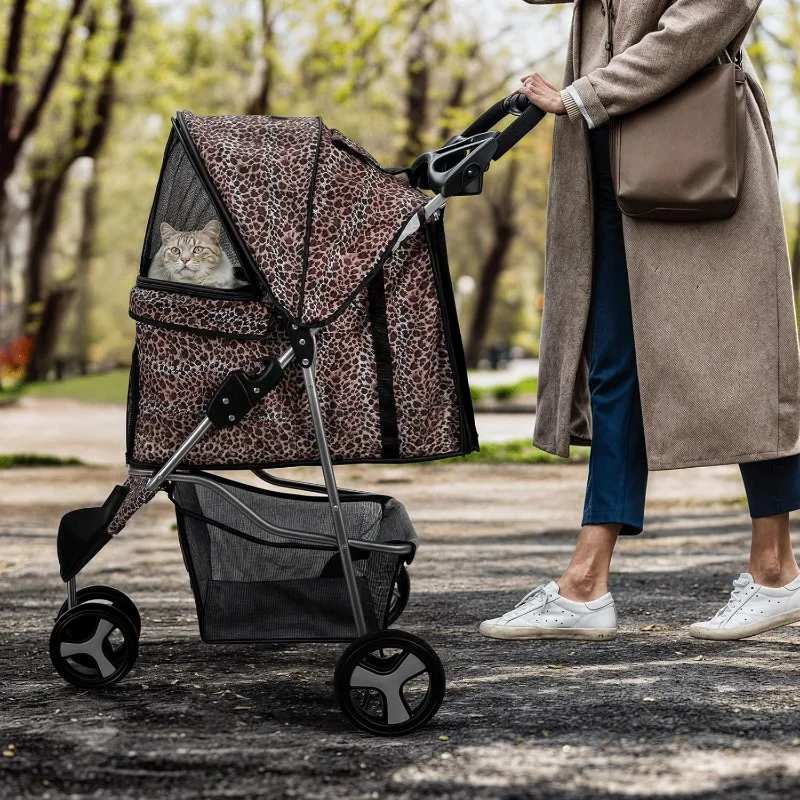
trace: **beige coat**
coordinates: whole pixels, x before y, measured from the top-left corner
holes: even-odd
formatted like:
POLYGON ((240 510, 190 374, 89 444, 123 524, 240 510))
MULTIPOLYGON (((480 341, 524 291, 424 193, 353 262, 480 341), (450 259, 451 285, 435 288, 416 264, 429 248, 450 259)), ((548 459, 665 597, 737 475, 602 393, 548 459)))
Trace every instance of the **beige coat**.
MULTIPOLYGON (((776 158, 768 108, 750 60, 745 53, 748 113, 747 164, 740 205, 732 219, 691 224, 623 219, 648 462, 651 470, 763 460, 800 452, 800 358, 790 266, 779 193, 776 158)), ((549 192, 546 269, 538 405, 534 444, 547 451, 566 457, 570 444, 589 444, 591 428, 585 337, 590 298, 593 257, 593 210, 587 122, 556 117, 549 192)), ((744 39, 761 0, 618 0, 612 63, 574 81, 580 49, 580 8, 590 0, 576 0, 564 84, 574 86, 595 125, 640 107, 671 91, 729 45, 734 52, 744 39)), ((534 4, 559 0, 525 0, 534 4)))

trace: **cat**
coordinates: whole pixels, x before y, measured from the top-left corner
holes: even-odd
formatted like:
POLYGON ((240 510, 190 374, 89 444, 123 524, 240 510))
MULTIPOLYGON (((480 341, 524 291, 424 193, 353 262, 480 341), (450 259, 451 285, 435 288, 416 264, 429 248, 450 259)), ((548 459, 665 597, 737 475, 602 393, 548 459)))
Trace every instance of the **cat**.
POLYGON ((235 275, 234 267, 222 249, 220 243, 220 223, 213 218, 202 229, 186 231, 177 230, 167 223, 162 221, 160 228, 162 243, 152 262, 148 272, 148 277, 160 280, 179 282, 227 290, 248 286, 247 282, 239 280, 235 275))

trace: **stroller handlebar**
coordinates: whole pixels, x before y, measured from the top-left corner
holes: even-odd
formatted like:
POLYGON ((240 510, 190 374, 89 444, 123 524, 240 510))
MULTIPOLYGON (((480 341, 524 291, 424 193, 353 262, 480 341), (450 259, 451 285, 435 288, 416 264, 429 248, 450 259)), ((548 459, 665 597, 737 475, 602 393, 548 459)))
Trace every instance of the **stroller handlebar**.
POLYGON ((543 119, 546 113, 534 105, 522 94, 512 94, 498 102, 482 114, 460 135, 453 137, 441 149, 422 154, 411 167, 410 178, 413 186, 438 192, 445 197, 481 194, 483 184, 483 176, 492 161, 496 161, 508 152, 543 119), (510 114, 518 118, 500 133, 491 129, 510 114))
POLYGON ((483 133, 491 129, 509 115, 521 116, 531 104, 529 99, 524 94, 512 94, 494 104, 465 129, 461 136, 465 138, 479 133, 483 133))

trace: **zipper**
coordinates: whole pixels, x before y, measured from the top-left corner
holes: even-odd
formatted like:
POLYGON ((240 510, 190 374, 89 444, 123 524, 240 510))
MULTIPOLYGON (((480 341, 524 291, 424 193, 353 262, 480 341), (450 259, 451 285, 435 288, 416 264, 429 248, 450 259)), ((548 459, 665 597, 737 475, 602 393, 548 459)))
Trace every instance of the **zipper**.
POLYGON ((169 292, 204 298, 228 300, 240 300, 258 301, 257 296, 252 292, 236 290, 227 290, 174 281, 168 281, 141 276, 137 276, 136 283, 137 288, 169 292))
POLYGON ((242 239, 238 229, 221 198, 209 173, 184 122, 182 113, 179 112, 173 120, 173 126, 197 174, 209 195, 216 210, 225 227, 232 245, 243 269, 247 275, 252 285, 261 287, 266 294, 272 299, 271 291, 264 276, 256 265, 249 249, 242 239))

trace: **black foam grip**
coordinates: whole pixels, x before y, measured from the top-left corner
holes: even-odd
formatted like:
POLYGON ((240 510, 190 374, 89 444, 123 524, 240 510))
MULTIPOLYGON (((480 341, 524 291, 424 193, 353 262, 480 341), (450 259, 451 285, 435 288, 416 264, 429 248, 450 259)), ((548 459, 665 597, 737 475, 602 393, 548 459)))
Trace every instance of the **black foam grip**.
POLYGON ((508 112, 505 106, 505 98, 487 110, 470 125, 462 134, 464 138, 488 131, 507 116, 508 112))
POLYGON ((530 105, 524 113, 520 116, 501 133, 496 140, 498 146, 493 158, 494 161, 498 160, 517 144, 524 137, 533 130, 536 126, 544 117, 546 113, 534 105, 530 105))

